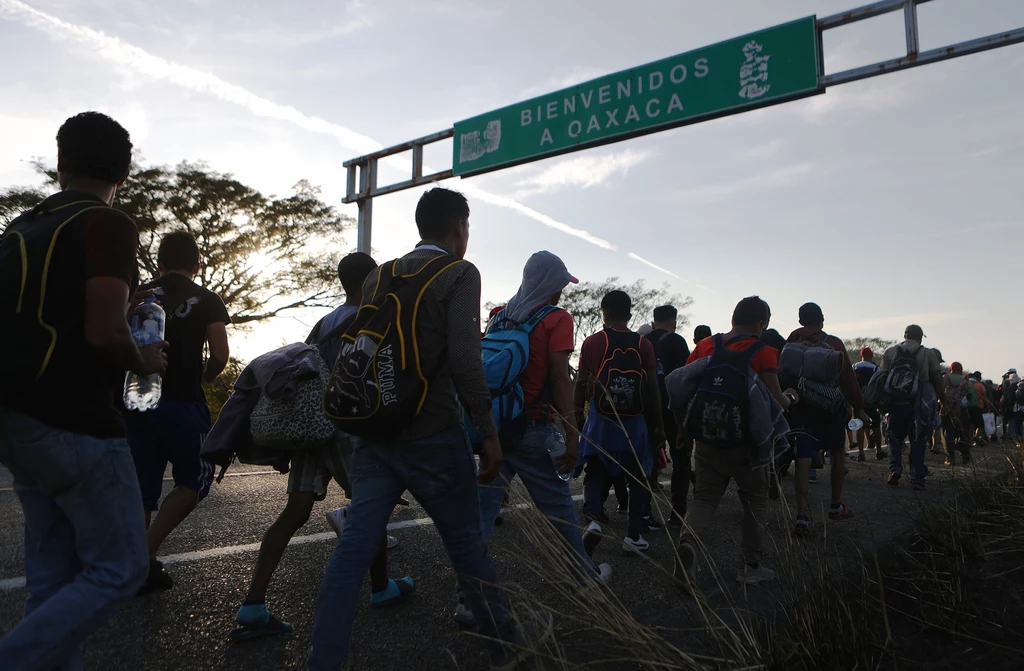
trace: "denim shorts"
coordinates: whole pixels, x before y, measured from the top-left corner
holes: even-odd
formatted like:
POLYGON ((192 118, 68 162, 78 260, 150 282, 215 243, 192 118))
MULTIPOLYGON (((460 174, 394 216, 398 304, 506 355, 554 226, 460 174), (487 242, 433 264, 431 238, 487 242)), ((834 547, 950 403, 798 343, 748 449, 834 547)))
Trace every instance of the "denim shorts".
POLYGON ((163 484, 163 478, 168 462, 172 465, 172 474, 175 487, 184 486, 196 492, 201 500, 206 497, 212 484, 215 467, 199 457, 202 444, 212 425, 209 409, 204 402, 180 402, 163 398, 157 408, 143 413, 131 411, 124 413, 132 455, 134 461, 145 511, 157 511, 163 484))
POLYGON ((801 414, 793 413, 791 424, 791 434, 794 438, 796 459, 811 458, 816 454, 824 450, 835 451, 844 449, 846 440, 845 423, 844 418, 821 417, 808 413, 801 414))

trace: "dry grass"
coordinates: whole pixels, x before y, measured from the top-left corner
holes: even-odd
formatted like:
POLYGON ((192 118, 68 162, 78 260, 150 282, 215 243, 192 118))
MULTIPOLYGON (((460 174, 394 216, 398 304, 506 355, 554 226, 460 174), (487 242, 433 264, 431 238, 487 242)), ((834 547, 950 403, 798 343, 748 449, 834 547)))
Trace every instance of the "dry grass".
MULTIPOLYGON (((926 504, 916 521, 914 533, 873 557, 864 557, 852 546, 837 553, 835 539, 823 538, 821 543, 794 541, 789 534, 766 534, 766 542, 774 543, 781 590, 770 613, 758 612, 732 598, 712 557, 701 547, 702 576, 712 575, 728 605, 710 604, 703 591, 678 591, 689 617, 689 626, 671 630, 648 626, 637 620, 610 590, 583 574, 570 557, 570 549, 551 523, 530 505, 515 514, 530 546, 518 554, 545 587, 505 586, 519 611, 542 610, 553 612, 559 624, 555 641, 534 651, 537 669, 774 669, 783 670, 961 668, 953 655, 970 648, 988 671, 1024 668, 1024 647, 1017 634, 1024 626, 1024 503, 1024 450, 1019 448, 1008 456, 1005 476, 996 479, 962 478, 955 483, 953 496, 926 504)), ((665 579, 652 588, 684 587, 672 577, 672 569, 644 556, 665 579)), ((668 503, 657 493, 652 494, 657 516, 668 516, 668 503)), ((518 483, 511 492, 514 504, 530 500, 518 483)))

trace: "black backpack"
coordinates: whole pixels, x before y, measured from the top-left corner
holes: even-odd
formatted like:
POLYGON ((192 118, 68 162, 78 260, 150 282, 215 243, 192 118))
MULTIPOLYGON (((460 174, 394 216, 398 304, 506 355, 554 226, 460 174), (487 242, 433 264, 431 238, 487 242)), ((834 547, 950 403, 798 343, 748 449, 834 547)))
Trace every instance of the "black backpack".
POLYGON ((323 399, 325 412, 340 430, 350 435, 388 438, 396 435, 418 415, 426 398, 430 383, 447 355, 444 351, 421 351, 418 339, 417 319, 419 305, 428 286, 440 273, 463 262, 446 253, 429 261, 419 271, 405 275, 397 273, 398 260, 382 266, 375 293, 360 309, 343 334, 341 351, 335 364, 323 399))
POLYGON ((714 336, 714 350, 698 384, 697 390, 687 409, 684 424, 690 437, 700 442, 717 447, 734 447, 750 445, 751 440, 749 413, 750 366, 752 359, 766 344, 759 340, 743 351, 734 351, 727 348, 720 333, 714 336))
POLYGON ((54 269, 51 264, 55 251, 83 245, 83 214, 98 209, 115 210, 95 200, 82 200, 51 208, 45 201, 11 221, 0 239, 0 349, 7 354, 0 365, 0 377, 12 390, 39 381, 51 366, 80 365, 79 356, 84 353, 84 343, 76 349, 58 348, 58 338, 85 316, 80 298, 69 305, 67 296, 54 293, 53 287, 47 288, 47 280, 54 269))
POLYGON ((891 405, 904 405, 914 400, 918 395, 920 388, 920 373, 917 355, 918 349, 913 352, 898 346, 895 358, 886 374, 883 389, 883 393, 891 405))
POLYGON ((642 336, 634 332, 625 332, 606 329, 602 332, 605 337, 605 350, 601 364, 596 375, 595 396, 595 404, 599 413, 612 419, 619 417, 632 417, 644 414, 645 405, 647 374, 643 367, 640 349, 642 336))

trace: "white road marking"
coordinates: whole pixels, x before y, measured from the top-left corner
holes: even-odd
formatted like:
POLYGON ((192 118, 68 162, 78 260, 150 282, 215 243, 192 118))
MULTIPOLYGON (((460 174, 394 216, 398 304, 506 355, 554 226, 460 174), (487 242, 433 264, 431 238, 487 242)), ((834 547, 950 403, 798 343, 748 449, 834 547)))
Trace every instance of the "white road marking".
MULTIPOLYGON (((163 556, 158 558, 166 565, 185 563, 250 552, 255 552, 259 550, 260 542, 213 548, 163 556)), ((387 525, 388 532, 418 527, 434 526, 433 520, 428 517, 394 522, 387 525)), ((298 545, 321 542, 336 539, 336 535, 333 531, 293 537, 288 545, 298 545)), ((25 576, 0 580, 0 592, 24 588, 26 584, 25 576)), ((503 509, 503 513, 511 508, 520 509, 528 507, 533 504, 522 503, 503 509)), ((583 499, 583 495, 574 495, 572 501, 579 501, 583 499)))
MULTIPOLYGON (((234 473, 226 473, 224 477, 237 477, 248 476, 271 475, 281 475, 277 470, 268 470, 266 471, 238 472, 234 473)), ((12 492, 14 491, 13 487, 0 487, 0 492, 12 492)), ((163 481, 168 482, 173 481, 173 477, 164 477, 163 481)))

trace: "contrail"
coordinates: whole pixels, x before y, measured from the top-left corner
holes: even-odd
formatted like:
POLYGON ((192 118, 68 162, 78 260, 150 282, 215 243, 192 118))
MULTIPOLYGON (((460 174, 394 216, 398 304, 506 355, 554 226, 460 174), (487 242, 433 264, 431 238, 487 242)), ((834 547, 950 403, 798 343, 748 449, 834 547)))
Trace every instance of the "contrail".
POLYGON ((654 269, 684 281, 688 281, 673 272, 666 269, 652 262, 647 260, 632 252, 628 252, 628 257, 646 265, 654 269))
MULTIPOLYGON (((309 131, 332 136, 343 146, 360 153, 369 153, 383 148, 382 144, 371 138, 321 118, 307 115, 293 107, 276 103, 211 74, 151 54, 140 48, 91 28, 72 24, 34 8, 18 0, 0 0, 0 9, 31 26, 52 34, 69 35, 93 49, 102 57, 118 65, 127 67, 158 80, 164 80, 197 92, 209 94, 223 101, 238 105, 259 116, 290 123, 309 131)), ((554 219, 507 197, 491 193, 464 181, 459 187, 467 193, 489 204, 514 210, 547 226, 607 250, 616 250, 616 246, 608 241, 554 219)), ((393 155, 383 160, 404 172, 411 172, 411 161, 393 155)), ((423 166, 429 172, 436 172, 431 167, 423 166)))

